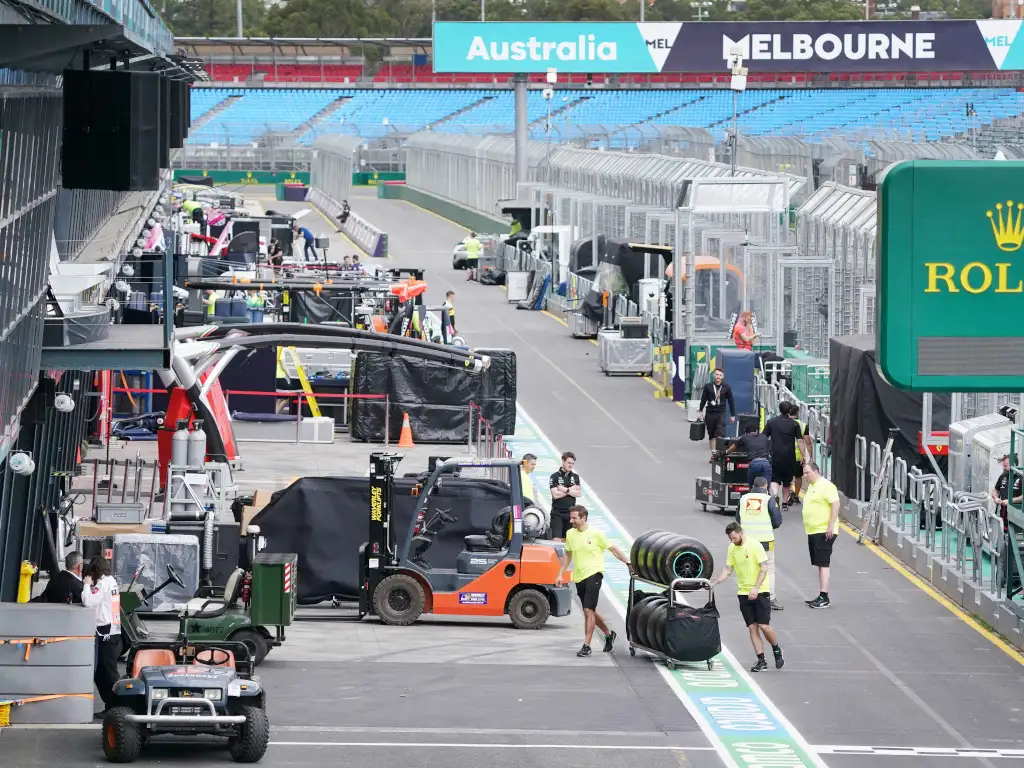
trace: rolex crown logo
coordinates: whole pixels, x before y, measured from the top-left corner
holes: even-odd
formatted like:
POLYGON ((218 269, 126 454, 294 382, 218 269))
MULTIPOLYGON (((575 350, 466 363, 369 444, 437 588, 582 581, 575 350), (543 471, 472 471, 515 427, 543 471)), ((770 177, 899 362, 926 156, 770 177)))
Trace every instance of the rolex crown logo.
POLYGON ((1022 211, 1024 211, 1024 203, 1015 203, 1011 200, 1006 201, 1005 216, 1003 203, 997 203, 995 213, 990 210, 986 212, 991 224, 996 242, 1000 250, 1008 252, 1018 251, 1024 243, 1024 227, 1022 227, 1022 211), (1014 216, 1014 208, 1016 204, 1016 216, 1014 216))

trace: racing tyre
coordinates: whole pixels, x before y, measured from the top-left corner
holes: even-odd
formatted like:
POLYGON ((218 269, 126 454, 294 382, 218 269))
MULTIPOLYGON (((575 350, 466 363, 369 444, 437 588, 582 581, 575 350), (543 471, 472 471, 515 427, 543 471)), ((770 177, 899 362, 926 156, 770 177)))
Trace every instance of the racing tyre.
POLYGON ((140 754, 143 742, 142 734, 139 726, 127 719, 134 711, 127 707, 116 707, 109 710, 104 717, 102 727, 103 748, 107 761, 115 763, 130 763, 135 761, 140 754))
POLYGON ((512 623, 517 629, 536 630, 544 626, 550 615, 550 605, 547 595, 535 589, 523 589, 515 594, 508 603, 508 614, 512 623))
POLYGON ((647 537, 658 532, 655 530, 650 530, 643 533, 634 540, 630 552, 630 562, 635 569, 638 569, 640 549, 645 545, 647 537))
POLYGON ((415 622, 423 613, 425 604, 425 596, 423 588, 415 578, 406 574, 395 574, 382 580, 374 591, 373 600, 374 611, 384 624, 399 626, 408 626, 415 622))
POLYGON ((256 763, 262 759, 267 749, 270 738, 270 725, 265 711, 259 708, 246 706, 240 708, 238 714, 245 716, 245 722, 240 726, 238 735, 230 738, 229 743, 229 751, 232 758, 235 762, 246 763, 256 763))
POLYGON ((647 625, 647 638, 649 642, 649 647, 661 653, 664 653, 663 643, 662 643, 667 616, 668 604, 667 600, 655 607, 648 618, 647 625))
MULTIPOLYGON (((660 573, 663 583, 670 584, 675 578, 697 579, 695 578, 710 579, 714 571, 714 564, 713 557, 708 548, 700 541, 691 537, 677 536, 668 545, 663 547, 659 561, 661 567, 660 573)), ((687 587, 685 591, 694 591, 698 587, 687 587)))
POLYGON ((646 553, 646 558, 640 562, 646 578, 659 584, 662 580, 661 571, 661 561, 664 557, 663 551, 670 542, 677 536, 673 533, 662 531, 647 540, 646 553))
POLYGON ((648 602, 646 602, 637 615, 636 625, 638 644, 652 649, 648 635, 648 631, 650 618, 659 606, 667 603, 667 599, 663 597, 659 596, 648 602))
POLYGON ((647 603, 658 599, 658 595, 649 595, 637 601, 636 601, 627 616, 627 633, 630 640, 637 640, 637 620, 642 609, 647 603))
POLYGON ((266 638, 258 630, 245 628, 237 631, 228 638, 231 641, 244 643, 249 647, 254 667, 261 664, 269 651, 269 646, 266 638))

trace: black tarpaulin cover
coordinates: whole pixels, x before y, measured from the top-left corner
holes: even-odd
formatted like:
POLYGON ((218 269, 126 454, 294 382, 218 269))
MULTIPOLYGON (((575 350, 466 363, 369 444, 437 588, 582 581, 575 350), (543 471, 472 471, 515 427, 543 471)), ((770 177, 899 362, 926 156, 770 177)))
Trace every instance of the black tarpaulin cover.
POLYGON ((311 291, 291 291, 289 297, 289 322, 303 323, 307 322, 317 325, 330 322, 344 322, 352 325, 354 307, 361 301, 361 293, 354 291, 332 291, 318 295, 311 291))
MULTIPOLYGON (((862 335, 831 338, 830 343, 830 418, 834 481, 841 492, 850 497, 858 497, 858 471, 855 464, 855 443, 857 434, 884 447, 890 427, 900 431, 894 443, 894 456, 905 460, 909 469, 917 466, 928 472, 932 471, 928 458, 919 452, 919 437, 922 415, 922 394, 897 389, 883 379, 878 370, 874 336, 862 335)), ((950 395, 936 393, 933 398, 932 430, 937 432, 948 430, 950 411, 950 395)), ((944 472, 945 457, 936 457, 944 472)))
MULTIPOLYGON (((578 310, 591 320, 600 321, 604 317, 600 292, 607 291, 611 294, 622 293, 632 296, 639 280, 645 277, 649 254, 642 250, 635 250, 627 240, 600 235, 598 239, 598 255, 597 264, 593 264, 592 249, 586 245, 593 239, 578 241, 572 245, 570 268, 576 274, 583 274, 582 270, 596 267, 594 276, 584 275, 594 281, 594 288, 582 302, 578 310)), ((664 263, 656 274, 660 275, 664 269, 664 263)), ((662 254, 665 264, 670 256, 662 254)))
POLYGON ((212 177, 202 176, 179 176, 176 180, 177 183, 187 185, 193 185, 211 187, 211 189, 214 185, 212 177))
MULTIPOLYGON (((274 495, 270 503, 253 518, 267 544, 266 553, 297 553, 299 562, 298 602, 308 605, 335 597, 353 599, 359 595, 359 547, 367 540, 369 533, 369 478, 306 477, 298 480, 285 490, 274 495)), ((436 492, 431 494, 427 520, 438 509, 448 510, 458 520, 442 530, 426 554, 427 559, 435 568, 454 568, 465 536, 487 532, 496 514, 511 503, 508 486, 494 481, 445 477, 436 492)), ((410 491, 416 483, 416 478, 396 478, 392 523, 396 538, 404 535, 413 517, 419 497, 410 496, 410 491)))
MULTIPOLYGON (((390 406, 390 439, 397 440, 400 435, 404 414, 408 413, 414 441, 428 443, 465 443, 469 436, 470 403, 474 403, 498 435, 514 435, 516 419, 516 355, 511 350, 473 350, 492 359, 489 368, 476 374, 431 362, 364 352, 356 356, 353 380, 353 394, 388 394, 390 406)), ((383 443, 385 402, 377 399, 355 399, 352 406, 351 433, 354 439, 383 443)))

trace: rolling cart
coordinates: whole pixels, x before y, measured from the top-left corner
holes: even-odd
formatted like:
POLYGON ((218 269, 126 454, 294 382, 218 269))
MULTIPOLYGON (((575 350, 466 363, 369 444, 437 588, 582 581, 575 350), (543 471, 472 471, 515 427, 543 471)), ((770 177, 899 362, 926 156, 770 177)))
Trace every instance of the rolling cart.
POLYGON ((711 506, 721 513, 737 512, 741 495, 749 491, 747 480, 747 472, 750 461, 747 453, 718 451, 713 457, 710 477, 700 477, 696 478, 695 500, 700 503, 703 511, 707 511, 711 506))
POLYGON ((702 661, 706 664, 709 671, 714 669, 713 658, 721 652, 721 643, 719 631, 717 609, 709 612, 680 605, 675 598, 676 592, 688 586, 692 589, 707 588, 709 593, 709 606, 714 607, 714 595, 709 580, 676 578, 668 587, 663 584, 631 576, 627 609, 626 631, 630 655, 635 657, 638 649, 665 663, 668 669, 673 670, 681 664, 698 663, 702 661), (706 625, 708 642, 705 648, 694 648, 691 659, 681 660, 668 655, 665 651, 654 648, 649 644, 640 644, 637 640, 634 622, 630 622, 630 615, 634 612, 635 586, 637 581, 667 589, 667 616, 681 607, 706 614, 696 618, 696 622, 713 622, 713 627, 706 625))

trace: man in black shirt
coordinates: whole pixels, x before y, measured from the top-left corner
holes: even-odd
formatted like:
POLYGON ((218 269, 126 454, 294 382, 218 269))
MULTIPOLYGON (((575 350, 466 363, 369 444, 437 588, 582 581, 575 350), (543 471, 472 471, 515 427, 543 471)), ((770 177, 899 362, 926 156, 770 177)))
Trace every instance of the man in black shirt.
POLYGON ((724 382, 724 372, 720 369, 716 369, 713 374, 712 381, 705 385, 702 390, 699 408, 700 414, 705 422, 711 453, 715 453, 717 439, 725 437, 725 408, 727 403, 730 411, 729 423, 735 422, 736 416, 736 407, 730 385, 724 382))
POLYGON ((576 459, 574 453, 566 452, 561 455, 562 467, 550 476, 550 485, 552 500, 550 521, 552 540, 564 540, 567 532, 571 526, 569 518, 571 508, 577 504, 582 492, 580 477, 573 471, 576 459))
MULTIPOLYGON (((997 506, 997 510, 1002 518, 1004 525, 1004 531, 1008 530, 1008 505, 1010 497, 1009 490, 1011 473, 1009 455, 1005 455, 1000 459, 1003 471, 997 480, 992 496, 997 506)), ((1014 476, 1013 483, 1012 501, 1014 505, 1020 505, 1024 495, 1021 476, 1014 476)))
POLYGON ((766 485, 771 480, 772 470, 772 465, 770 460, 771 444, 769 437, 758 432, 758 425, 754 422, 750 422, 745 429, 745 434, 728 449, 729 452, 737 451, 749 455, 748 474, 748 485, 753 486, 756 478, 761 477, 765 479, 766 485))
POLYGON ((65 559, 65 569, 54 575, 50 578, 43 592, 31 601, 39 603, 72 604, 82 605, 81 595, 83 588, 82 576, 83 558, 79 553, 74 552, 67 555, 65 559))
POLYGON ((770 458, 772 470, 771 485, 772 496, 778 496, 781 487, 781 502, 784 509, 788 506, 792 481, 802 474, 802 463, 796 459, 796 443, 803 438, 801 425, 790 416, 791 404, 786 402, 780 405, 780 415, 771 419, 765 424, 764 433, 770 440, 771 445, 770 458))

